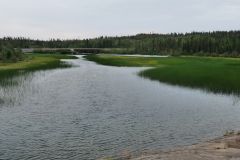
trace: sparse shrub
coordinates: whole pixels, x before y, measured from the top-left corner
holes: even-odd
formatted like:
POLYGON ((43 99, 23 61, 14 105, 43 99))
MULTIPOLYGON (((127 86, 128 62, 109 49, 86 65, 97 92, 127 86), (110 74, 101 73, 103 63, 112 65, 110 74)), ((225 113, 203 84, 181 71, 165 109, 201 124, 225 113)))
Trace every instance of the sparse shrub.
POLYGON ((22 59, 23 58, 23 54, 21 50, 19 49, 15 49, 9 44, 4 44, 3 46, 3 43, 0 47, 0 60, 3 61, 13 61, 15 62, 22 59))

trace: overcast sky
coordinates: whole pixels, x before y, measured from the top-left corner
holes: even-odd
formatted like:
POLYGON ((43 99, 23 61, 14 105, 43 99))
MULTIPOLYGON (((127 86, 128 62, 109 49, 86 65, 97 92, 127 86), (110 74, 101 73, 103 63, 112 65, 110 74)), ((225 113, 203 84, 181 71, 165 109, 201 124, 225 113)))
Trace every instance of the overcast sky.
POLYGON ((152 32, 159 33, 182 32, 201 31, 224 30, 240 30, 240 0, 0 0, 0 37, 7 36, 20 36, 43 39, 56 38, 66 39, 75 38, 87 38, 96 37, 102 35, 112 36, 119 35, 130 35, 138 33, 148 33, 152 32))

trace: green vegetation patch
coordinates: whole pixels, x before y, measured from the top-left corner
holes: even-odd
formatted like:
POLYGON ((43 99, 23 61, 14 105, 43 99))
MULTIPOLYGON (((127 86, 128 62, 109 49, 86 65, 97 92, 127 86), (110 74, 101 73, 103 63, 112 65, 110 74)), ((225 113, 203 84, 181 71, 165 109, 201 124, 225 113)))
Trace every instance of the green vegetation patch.
POLYGON ((40 68, 50 68, 56 64, 61 64, 60 59, 70 59, 75 58, 74 56, 60 55, 54 54, 52 55, 48 54, 44 55, 38 54, 35 54, 31 55, 25 55, 25 56, 24 60, 15 63, 11 62, 0 62, 0 72, 6 70, 30 70, 40 68))
POLYGON ((209 57, 193 57, 188 56, 184 57, 169 57, 165 58, 159 57, 132 57, 120 56, 102 55, 98 56, 86 56, 86 59, 105 65, 118 66, 126 66, 133 67, 131 66, 142 67, 153 67, 153 68, 145 70, 139 73, 140 76, 154 80, 174 85, 178 85, 190 87, 195 88, 201 88, 205 90, 216 92, 229 93, 240 93, 240 58, 231 58, 209 57))
POLYGON ((24 59, 22 61, 14 62, 6 62, 0 61, 0 79, 1 79, 14 76, 19 74, 19 72, 24 71, 32 71, 39 70, 52 69, 60 67, 67 67, 70 65, 60 61, 62 59, 74 59, 78 57, 65 55, 55 54, 43 54, 45 55, 39 54, 31 54, 29 55, 24 55, 24 59))
POLYGON ((97 62, 97 63, 105 65, 114 66, 120 66, 137 67, 143 67, 156 66, 161 65, 158 60, 159 59, 153 58, 135 57, 115 55, 101 54, 99 55, 93 55, 85 56, 85 58, 91 61, 97 62))

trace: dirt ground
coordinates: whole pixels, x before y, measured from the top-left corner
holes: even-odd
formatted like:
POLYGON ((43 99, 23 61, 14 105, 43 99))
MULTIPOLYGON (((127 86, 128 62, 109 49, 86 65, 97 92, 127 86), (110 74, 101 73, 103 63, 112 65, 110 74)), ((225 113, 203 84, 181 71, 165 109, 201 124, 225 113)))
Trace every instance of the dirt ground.
POLYGON ((240 160, 240 135, 238 134, 231 134, 233 135, 228 135, 214 140, 199 144, 186 147, 184 147, 172 150, 164 151, 160 151, 156 153, 148 153, 136 158, 132 158, 131 160, 240 160))

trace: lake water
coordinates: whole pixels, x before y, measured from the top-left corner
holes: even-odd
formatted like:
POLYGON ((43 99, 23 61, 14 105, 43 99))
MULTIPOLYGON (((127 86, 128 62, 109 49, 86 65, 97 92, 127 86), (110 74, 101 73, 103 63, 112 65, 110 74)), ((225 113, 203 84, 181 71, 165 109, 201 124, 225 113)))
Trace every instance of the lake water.
POLYGON ((12 78, 0 84, 0 159, 9 159, 13 160, 26 159, 36 159, 40 160, 51 159, 82 159, 87 160, 111 156, 122 156, 128 152, 132 154, 138 154, 144 151, 170 148, 183 145, 188 145, 220 136, 227 130, 240 128, 240 106, 239 97, 232 95, 225 95, 209 93, 204 91, 168 85, 139 77, 137 74, 142 68, 113 67, 98 65, 80 58, 76 60, 68 60, 68 62, 74 64, 74 67, 70 68, 35 72, 12 78))

